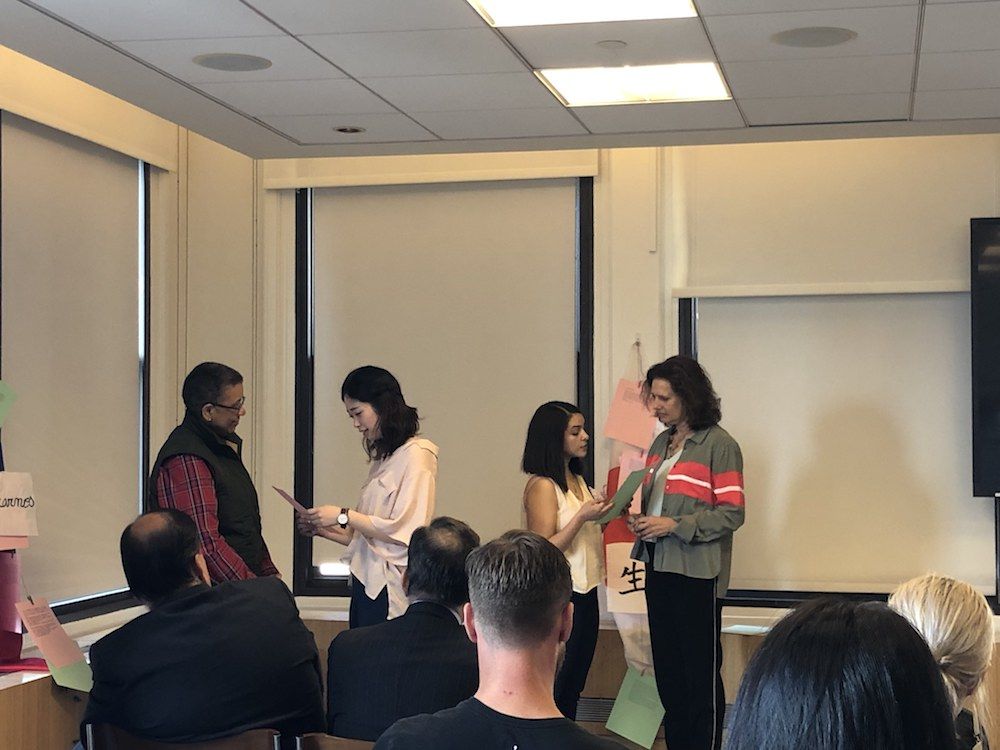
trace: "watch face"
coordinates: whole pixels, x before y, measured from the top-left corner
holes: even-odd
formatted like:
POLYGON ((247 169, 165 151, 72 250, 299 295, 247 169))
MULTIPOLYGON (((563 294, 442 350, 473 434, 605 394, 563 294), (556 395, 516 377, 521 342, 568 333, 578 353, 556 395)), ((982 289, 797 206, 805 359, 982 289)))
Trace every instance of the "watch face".
POLYGON ((337 518, 337 523, 342 526, 346 526, 348 522, 348 514, 342 511, 337 518))

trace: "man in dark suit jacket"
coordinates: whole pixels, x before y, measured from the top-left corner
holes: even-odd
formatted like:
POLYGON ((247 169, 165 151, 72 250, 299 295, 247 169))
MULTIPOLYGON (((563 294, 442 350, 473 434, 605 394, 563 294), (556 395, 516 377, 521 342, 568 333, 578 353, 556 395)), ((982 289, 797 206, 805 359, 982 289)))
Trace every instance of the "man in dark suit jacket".
POLYGON ((474 694, 478 686, 477 653, 459 620, 459 612, 468 598, 468 583, 464 564, 469 553, 479 545, 479 536, 463 522, 441 516, 413 533, 408 550, 408 566, 403 578, 410 604, 404 615, 381 624, 345 631, 333 638, 328 654, 328 732, 336 736, 374 741, 398 719, 451 707, 474 694))
POLYGON ((143 738, 176 743, 209 740, 264 726, 290 734, 323 731, 322 683, 314 637, 301 621, 291 593, 277 577, 226 582, 211 588, 205 561, 199 550, 198 529, 189 516, 174 509, 143 514, 124 531, 121 540, 122 562, 130 588, 152 609, 93 644, 90 653, 94 682, 83 723, 111 723, 143 738))

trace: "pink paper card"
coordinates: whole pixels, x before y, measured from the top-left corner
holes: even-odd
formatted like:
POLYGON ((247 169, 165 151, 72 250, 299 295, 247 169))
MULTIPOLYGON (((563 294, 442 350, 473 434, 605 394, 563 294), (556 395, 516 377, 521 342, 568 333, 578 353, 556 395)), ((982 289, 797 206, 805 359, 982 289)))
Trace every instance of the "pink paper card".
POLYGON ((22 648, 23 638, 22 633, 0 630, 0 663, 5 662, 11 662, 20 659, 22 648))
POLYGON ((643 449, 647 448, 651 441, 655 419, 650 414, 646 407, 642 396, 640 384, 636 381, 622 379, 618 382, 605 425, 604 432, 606 437, 643 449))
POLYGON ((0 631, 15 633, 21 633, 21 622, 15 606, 16 602, 21 598, 20 561, 17 555, 10 551, 0 551, 0 631))
MULTIPOLYGON (((620 476, 626 477, 635 471, 645 468, 645 453, 631 448, 626 448, 622 453, 619 464, 620 468, 620 476)), ((636 492, 629 507, 630 513, 637 514, 641 512, 641 498, 642 488, 640 487, 636 492)))
POLYGON ((305 513, 307 509, 297 501, 286 491, 275 486, 271 487, 290 504, 291 504, 296 511, 300 513, 305 513))
POLYGON ((0 536, 0 551, 5 550, 23 549, 29 547, 29 538, 26 536, 0 536))
POLYGON ((18 602, 16 606, 23 622, 33 640, 52 669, 63 668, 85 660, 84 656, 76 642, 71 639, 56 618, 52 610, 44 599, 36 598, 33 603, 25 601, 18 602))

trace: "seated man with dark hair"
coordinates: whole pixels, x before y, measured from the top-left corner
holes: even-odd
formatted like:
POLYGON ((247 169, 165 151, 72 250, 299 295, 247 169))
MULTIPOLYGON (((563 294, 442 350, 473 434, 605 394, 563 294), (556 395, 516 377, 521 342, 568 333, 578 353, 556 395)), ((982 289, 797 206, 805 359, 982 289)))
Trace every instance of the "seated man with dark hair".
POLYGON ((470 600, 463 610, 465 630, 477 647, 480 676, 479 688, 475 695, 453 708, 400 720, 384 733, 375 746, 376 750, 493 750, 567 748, 578 750, 623 750, 620 744, 592 735, 560 714, 553 697, 554 681, 559 653, 569 636, 572 624, 571 581, 569 566, 563 553, 541 536, 528 531, 512 531, 470 553, 467 564, 470 600))
POLYGON ((291 594, 282 582, 273 576, 225 583, 211 588, 196 525, 188 515, 175 509, 144 513, 124 530, 121 539, 121 556, 126 577, 134 594, 150 606, 150 610, 101 639, 89 650, 94 682, 83 723, 112 723, 142 738, 168 742, 195 742, 237 734, 253 728, 268 727, 290 734, 323 730, 322 689, 318 656, 313 637, 301 620, 291 594))
POLYGON ((451 707, 470 697, 477 690, 478 672, 475 647, 469 640, 459 620, 462 606, 468 601, 468 584, 465 565, 469 553, 479 545, 479 536, 464 522, 441 516, 414 531, 408 549, 408 566, 403 579, 410 605, 403 615, 387 622, 342 632, 332 641, 328 658, 328 732, 336 736, 374 741, 398 719, 451 707))

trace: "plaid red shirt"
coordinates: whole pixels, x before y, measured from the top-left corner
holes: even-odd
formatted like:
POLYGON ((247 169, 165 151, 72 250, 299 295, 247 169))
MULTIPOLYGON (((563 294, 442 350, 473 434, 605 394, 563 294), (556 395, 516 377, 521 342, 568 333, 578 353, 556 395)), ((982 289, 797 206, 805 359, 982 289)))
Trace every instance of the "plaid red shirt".
MULTIPOLYGON (((182 454, 172 457, 163 463, 157 478, 157 498, 159 507, 179 510, 187 514, 195 521, 200 534, 202 549, 212 581, 241 580, 258 577, 219 532, 218 505, 213 478, 208 464, 202 459, 190 454, 182 454)), ((260 575, 277 575, 278 571, 272 561, 265 542, 265 554, 261 567, 260 575)))

